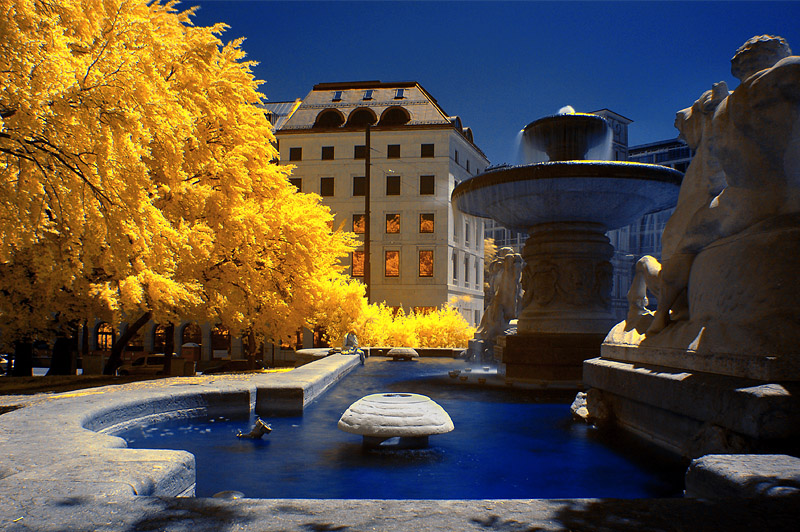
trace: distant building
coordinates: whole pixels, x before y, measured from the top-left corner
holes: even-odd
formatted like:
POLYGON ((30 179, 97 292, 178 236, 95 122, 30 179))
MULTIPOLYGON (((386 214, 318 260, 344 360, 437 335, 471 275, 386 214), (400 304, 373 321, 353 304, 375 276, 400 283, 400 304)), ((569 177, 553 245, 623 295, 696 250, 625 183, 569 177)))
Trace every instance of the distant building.
MULTIPOLYGON (((489 162, 474 142, 471 130, 462 126, 460 117, 448 115, 428 92, 416 82, 387 83, 368 81, 364 82, 322 83, 314 86, 298 106, 290 111, 288 103, 267 105, 266 110, 286 117, 276 131, 281 163, 295 165, 291 180, 300 191, 316 193, 333 212, 336 226, 364 235, 366 155, 369 150, 370 198, 370 236, 371 300, 409 311, 433 309, 453 300, 469 323, 478 324, 483 311, 483 220, 454 211, 449 197, 456 184, 483 171, 489 162), (370 146, 366 145, 366 127, 370 125, 370 146)), ((346 260, 352 277, 364 278, 364 257, 363 247, 346 260)))
MULTIPOLYGON (((616 316, 620 319, 624 319, 628 305, 626 295, 633 279, 635 264, 642 256, 649 255, 661 260, 661 238, 666 224, 675 209, 671 208, 659 212, 647 214, 633 224, 606 233, 615 249, 612 261, 614 268, 614 285, 612 291, 612 301, 616 316)), ((635 146, 628 149, 629 161, 667 166, 682 172, 686 172, 694 153, 684 141, 678 138, 635 146)), ((655 296, 648 296, 652 306, 656 301, 655 296)))

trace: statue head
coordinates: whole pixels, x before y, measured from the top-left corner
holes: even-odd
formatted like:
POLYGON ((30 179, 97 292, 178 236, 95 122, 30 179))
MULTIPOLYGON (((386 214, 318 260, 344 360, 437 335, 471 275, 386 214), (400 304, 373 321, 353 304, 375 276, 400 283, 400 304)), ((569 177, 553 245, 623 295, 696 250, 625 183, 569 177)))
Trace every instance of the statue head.
POLYGON ((676 115, 675 126, 680 132, 680 137, 683 138, 692 149, 696 150, 700 144, 705 126, 709 123, 710 118, 721 102, 727 97, 729 93, 727 85, 723 80, 721 82, 713 84, 712 89, 703 93, 699 99, 689 108, 678 111, 676 115))
POLYGON ((780 60, 793 54, 786 40, 779 36, 763 35, 753 37, 744 43, 736 52, 731 61, 731 74, 741 81, 760 71, 773 66, 780 60))

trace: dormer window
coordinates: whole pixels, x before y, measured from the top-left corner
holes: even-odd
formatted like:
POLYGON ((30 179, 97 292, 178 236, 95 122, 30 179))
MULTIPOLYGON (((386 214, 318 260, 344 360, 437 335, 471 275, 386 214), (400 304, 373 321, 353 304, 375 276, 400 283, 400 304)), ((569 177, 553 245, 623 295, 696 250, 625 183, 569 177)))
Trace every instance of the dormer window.
POLYGON ((342 91, 334 91, 332 101, 335 102, 341 101, 342 93, 342 91))
POLYGON ((371 89, 366 89, 363 96, 363 100, 372 100, 373 98, 373 92, 375 92, 371 89))
POLYGON ((402 99, 405 97, 404 94, 404 88, 397 88, 395 94, 395 99, 402 99))

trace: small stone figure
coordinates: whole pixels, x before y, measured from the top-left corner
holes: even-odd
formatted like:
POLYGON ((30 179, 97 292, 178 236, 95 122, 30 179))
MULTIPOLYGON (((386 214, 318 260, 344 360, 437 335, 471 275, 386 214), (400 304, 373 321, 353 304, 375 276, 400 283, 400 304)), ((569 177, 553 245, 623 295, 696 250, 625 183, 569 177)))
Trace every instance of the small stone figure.
POLYGON ((361 365, 364 365, 366 356, 364 350, 359 348, 359 343, 356 335, 354 331, 349 331, 345 337, 342 354, 358 354, 359 356, 361 365))
POLYGON ((269 434, 272 430, 270 425, 259 418, 256 419, 254 426, 249 433, 244 433, 240 431, 236 434, 236 438, 251 439, 261 439, 264 434, 269 434))

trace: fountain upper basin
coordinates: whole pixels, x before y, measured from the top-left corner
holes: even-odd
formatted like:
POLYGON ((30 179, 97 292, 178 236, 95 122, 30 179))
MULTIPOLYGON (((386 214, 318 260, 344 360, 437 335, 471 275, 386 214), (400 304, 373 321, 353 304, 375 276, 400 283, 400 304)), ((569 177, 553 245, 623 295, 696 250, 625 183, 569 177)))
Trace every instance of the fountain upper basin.
POLYGON ((588 222, 602 224, 606 230, 612 230, 629 224, 647 213, 659 211, 675 205, 683 174, 676 170, 658 165, 612 161, 579 161, 547 162, 504 168, 481 174, 458 185, 452 193, 452 200, 457 209, 468 214, 493 219, 505 227, 525 231, 537 224, 557 222, 588 222))

